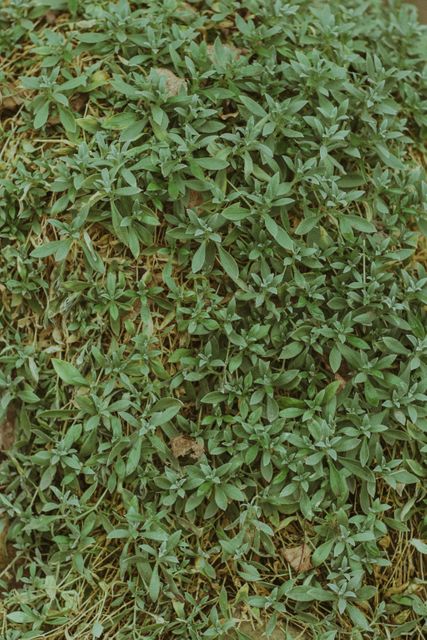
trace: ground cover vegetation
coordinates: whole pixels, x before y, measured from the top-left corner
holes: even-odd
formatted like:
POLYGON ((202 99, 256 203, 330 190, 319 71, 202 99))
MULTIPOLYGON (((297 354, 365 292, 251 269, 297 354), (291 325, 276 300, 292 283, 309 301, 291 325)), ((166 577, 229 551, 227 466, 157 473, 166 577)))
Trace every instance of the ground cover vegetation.
POLYGON ((427 352, 427 235, 425 167, 427 40, 413 8, 399 2, 278 0, 159 1, 5 0, 0 6, 0 457, 0 537, 1 639, 11 640, 251 638, 282 632, 282 638, 355 639, 425 638, 426 578, 423 567, 426 550, 427 352))

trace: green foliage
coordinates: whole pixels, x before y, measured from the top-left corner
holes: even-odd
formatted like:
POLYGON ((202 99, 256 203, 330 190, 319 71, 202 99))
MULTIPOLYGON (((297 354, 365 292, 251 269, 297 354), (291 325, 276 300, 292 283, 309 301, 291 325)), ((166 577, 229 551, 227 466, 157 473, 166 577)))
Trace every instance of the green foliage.
POLYGON ((265 620, 268 634, 288 624, 317 639, 425 637, 426 476, 427 428, 427 225, 424 141, 427 133, 426 34, 409 6, 380 0, 291 0, 145 1, 14 0, 0 7, 0 138, 0 434, 14 420, 15 444, 0 456, 0 578, 4 640, 114 638, 118 639, 237 638, 241 620, 265 620), (282 550, 305 545, 311 553, 310 569, 287 561, 282 550))

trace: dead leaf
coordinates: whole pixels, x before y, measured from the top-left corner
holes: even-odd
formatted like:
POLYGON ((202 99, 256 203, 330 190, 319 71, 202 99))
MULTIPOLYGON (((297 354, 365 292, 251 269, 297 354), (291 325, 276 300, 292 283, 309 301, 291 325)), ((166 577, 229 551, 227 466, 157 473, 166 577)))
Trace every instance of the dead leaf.
POLYGON ((203 444, 198 443, 195 439, 189 436, 185 435, 181 435, 174 437, 171 441, 171 447, 174 457, 179 458, 188 456, 194 460, 198 460, 202 456, 204 452, 204 448, 203 444))
POLYGON ((390 546, 392 542, 392 541, 389 535, 387 535, 385 536, 379 540, 379 545, 384 549, 388 549, 390 546))
POLYGON ((89 95, 85 94, 78 93, 70 99, 70 105, 72 109, 74 112, 83 113, 85 109, 86 104, 88 100, 88 96, 89 95))
POLYGON ((284 556, 294 570, 298 573, 307 571, 312 568, 311 559, 311 550, 308 545, 304 544, 303 545, 295 547, 284 549, 284 556))
POLYGON ((188 207, 191 208, 196 208, 201 205, 204 201, 202 196, 201 193, 194 190, 189 190, 188 201, 188 207))
POLYGON ((228 119, 237 117, 239 114, 238 110, 234 112, 232 112, 224 114, 220 114, 220 118, 223 120, 227 120, 228 119))
POLYGON ((45 14, 45 18, 46 22, 50 25, 52 25, 56 24, 58 15, 57 13, 51 10, 50 10, 45 14))
POLYGON ((409 608, 402 611, 396 615, 392 618, 393 623, 397 625, 400 625, 405 623, 410 615, 411 615, 411 611, 409 608))
POLYGON ((5 111, 14 111, 19 108, 23 102, 23 101, 20 97, 15 95, 10 95, 12 96, 7 96, 2 98, 0 108, 5 111))
POLYGON ((0 94, 0 112, 5 111, 10 111, 12 112, 18 110, 20 106, 24 103, 26 98, 28 97, 29 93, 20 87, 16 87, 13 83, 8 85, 3 85, 2 90, 0 94))
POLYGON ((347 382, 339 373, 335 373, 335 380, 339 382, 340 383, 339 388, 340 392, 341 391, 344 389, 345 389, 347 382))
POLYGON ((164 77, 166 80, 166 90, 170 96, 175 96, 179 94, 182 87, 186 87, 186 80, 177 76, 170 70, 166 68, 160 68, 154 68, 154 70, 160 77, 164 77))
POLYGON ((394 595, 400 594, 405 591, 408 587, 410 583, 407 581, 406 583, 394 585, 390 588, 385 591, 385 597, 388 598, 394 595))
POLYGON ((14 405, 9 405, 6 414, 5 418, 0 423, 0 451, 6 451, 10 449, 13 445, 15 440, 15 434, 16 412, 14 405))

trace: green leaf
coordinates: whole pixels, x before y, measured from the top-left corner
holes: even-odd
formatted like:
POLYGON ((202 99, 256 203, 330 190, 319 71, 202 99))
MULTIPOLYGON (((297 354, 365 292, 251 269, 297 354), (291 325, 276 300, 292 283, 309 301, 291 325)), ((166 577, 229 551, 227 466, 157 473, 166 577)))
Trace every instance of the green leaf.
POLYGON ((198 507, 203 501, 204 499, 204 495, 193 494, 193 495, 189 497, 187 501, 186 500, 185 512, 188 513, 192 511, 198 507))
POLYGON ((422 540, 416 538, 412 538, 410 541, 412 545, 416 548, 419 553, 423 554, 427 554, 427 543, 422 541, 422 540))
POLYGON ((157 563, 153 568, 152 572, 149 585, 149 595, 152 601, 155 602, 157 601, 160 593, 160 581, 157 563))
POLYGON ((76 118, 75 121, 77 125, 85 131, 90 133, 94 133, 100 128, 100 123, 98 119, 93 116, 89 115, 82 118, 76 118))
POLYGON ((113 529, 109 533, 108 532, 107 539, 122 539, 129 538, 130 536, 130 532, 126 529, 113 529))
POLYGON ((225 511, 227 507, 228 503, 227 497, 224 491, 221 486, 217 486, 216 485, 214 494, 215 496, 215 501, 217 505, 221 510, 225 511))
POLYGON ((29 613, 26 613, 22 611, 17 611, 9 613, 6 616, 8 620, 20 624, 26 624, 34 622, 35 619, 34 616, 29 613))
POLYGON ((56 465, 51 465, 46 468, 41 476, 39 484, 39 487, 41 491, 45 491, 48 487, 50 487, 54 478, 56 474, 56 465))
POLYGON ((30 255, 36 258, 42 258, 54 255, 56 261, 60 262, 66 258, 68 254, 73 242, 72 238, 68 238, 58 241, 52 241, 45 244, 41 245, 32 251, 30 255))
POLYGON ((358 231, 368 233, 375 233, 376 229, 375 225, 364 218, 357 216, 346 214, 345 219, 350 226, 358 231))
POLYGON ((88 33, 77 33, 77 39, 81 42, 90 44, 101 43, 106 41, 110 38, 110 34, 105 33, 86 32, 88 33))
POLYGON ((386 476, 387 478, 395 482, 403 484, 414 484, 420 482, 420 479, 416 476, 408 471, 401 469, 403 470, 394 471, 386 476))
POLYGON ((261 118, 266 117, 267 113, 260 104, 251 98, 247 96, 241 95, 240 97, 240 101, 252 114, 257 116, 261 118))
POLYGON ((319 587, 301 585, 293 588, 287 593, 287 597, 292 600, 300 602, 306 602, 317 601, 322 602, 327 601, 331 601, 335 598, 333 594, 319 587))
MULTIPOLYGON (((165 397, 157 401, 152 407, 152 411, 159 412, 168 409, 174 408, 178 412, 183 405, 181 401, 175 398, 171 397, 165 397)), ((173 357, 169 358, 169 362, 179 362, 180 356, 177 357, 179 358, 175 359, 173 357)), ((180 350, 189 355, 189 350, 180 350)))
POLYGON ((294 247, 294 243, 290 237, 284 229, 276 224, 276 223, 268 214, 264 214, 264 219, 266 227, 268 231, 274 239, 280 246, 289 251, 292 251, 294 247))
POLYGON ((122 131, 120 138, 121 141, 126 142, 137 140, 142 135, 147 124, 146 120, 142 119, 135 122, 122 131))
POLYGON ((334 398, 338 391, 341 385, 341 381, 340 380, 336 380, 336 381, 330 383, 325 389, 325 391, 322 404, 325 404, 329 402, 334 398))
POLYGON ((34 128, 39 129, 44 126, 48 119, 49 113, 50 102, 48 100, 40 106, 37 110, 35 114, 34 121, 34 128))
POLYGON ((348 488, 346 478, 342 471, 338 471, 332 462, 330 460, 329 464, 330 474, 330 486, 332 491, 334 495, 340 499, 340 502, 344 502, 348 495, 348 488))
POLYGON ((354 460, 347 458, 341 457, 340 461, 343 467, 347 469, 350 473, 363 480, 369 481, 373 480, 374 477, 372 473, 369 469, 365 469, 361 467, 360 463, 354 460))
POLYGON ((257 582, 261 580, 261 576, 260 576, 259 572, 255 566, 246 562, 240 562, 241 569, 238 573, 245 581, 250 582, 257 582))
POLYGON ((227 207, 220 214, 228 220, 236 222, 243 220, 251 216, 251 212, 250 210, 240 206, 240 205, 235 204, 227 207))
POLYGON ((390 152, 384 144, 378 143, 375 145, 379 156, 382 161, 388 166, 393 169, 400 170, 404 170, 405 166, 403 162, 390 152))
POLYGON ((228 161, 220 158, 206 157, 201 157, 199 158, 195 158, 195 162, 201 167, 208 170, 221 170, 226 168, 230 165, 228 161))
POLYGON ((125 111, 123 112, 114 114, 106 118, 102 122, 102 128, 112 130, 124 131, 135 123, 137 116, 134 112, 130 111, 125 111))
POLYGON ((182 406, 180 402, 176 402, 171 404, 166 408, 162 411, 156 412, 151 416, 150 420, 150 424, 154 427, 160 426, 164 424, 172 419, 179 413, 181 406, 182 406))
POLYGON ((201 400, 201 402, 215 405, 220 403, 221 402, 226 399, 227 395, 221 392, 213 391, 215 392, 210 392, 204 396, 201 400))
POLYGON ((329 363, 333 372, 334 373, 335 373, 340 369, 342 360, 342 356, 340 352, 336 346, 334 346, 331 350, 329 356, 329 363))
POLYGON ((285 346, 282 350, 280 358, 285 359, 292 359, 296 357, 296 356, 300 354, 304 347, 304 344, 299 342, 291 342, 291 343, 285 346))
POLYGON ((304 235, 308 233, 313 229, 318 226, 322 216, 311 216, 303 219, 298 225, 295 231, 296 235, 304 235))
POLYGON ((193 256, 191 265, 193 273, 197 273, 202 269, 205 262, 206 254, 206 242, 202 242, 193 256))
POLYGON ((352 604, 348 603, 346 609, 351 619, 356 626, 366 631, 370 631, 370 626, 368 621, 366 617, 363 612, 359 608, 352 604))
POLYGON ((74 133, 77 128, 75 119, 73 114, 71 110, 60 105, 58 105, 58 110, 61 123, 66 131, 70 133, 74 133))
POLYGON ((104 627, 99 621, 95 621, 95 622, 92 627, 92 637, 95 639, 102 637, 103 631, 104 631, 104 627))
POLYGON ((34 403, 39 402, 40 399, 29 387, 17 392, 17 397, 24 401, 22 402, 29 403, 34 403))
POLYGON ((220 246, 218 246, 218 252, 220 261, 226 273, 234 280, 238 279, 239 275, 239 271, 238 266, 235 260, 231 254, 230 254, 220 246))
POLYGON ((101 274, 105 272, 105 268, 104 264, 102 260, 93 247, 91 239, 88 233, 85 230, 83 233, 83 242, 81 246, 84 255, 90 267, 96 271, 101 274))
POLYGON ((126 475, 128 476, 132 474, 136 470, 138 466, 140 461, 142 444, 142 440, 140 437, 135 444, 131 447, 128 458, 126 462, 126 475))
POLYGON ((403 261, 409 259, 414 253, 415 249, 413 248, 411 249, 401 249, 387 253, 386 256, 387 258, 392 260, 403 261))
POLYGON ((318 566, 324 562, 329 556, 334 545, 335 541, 332 539, 325 542, 315 549, 313 553, 311 558, 314 566, 318 566))
POLYGON ((75 366, 68 362, 59 359, 53 358, 52 361, 53 366, 58 376, 66 383, 75 386, 90 386, 90 382, 87 381, 81 374, 75 366))
POLYGON ((409 353, 408 349, 405 348, 399 341, 394 338, 386 336, 382 339, 388 350, 392 353, 394 353, 402 355, 408 355, 409 353))

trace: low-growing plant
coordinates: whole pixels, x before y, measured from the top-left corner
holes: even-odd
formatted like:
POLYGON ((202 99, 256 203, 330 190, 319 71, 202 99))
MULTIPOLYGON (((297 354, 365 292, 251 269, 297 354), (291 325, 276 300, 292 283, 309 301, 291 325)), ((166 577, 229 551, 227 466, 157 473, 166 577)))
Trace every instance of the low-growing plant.
POLYGON ((12 0, 0 6, 0 484, 0 537, 1 637, 5 640, 184 639, 270 637, 341 639, 425 638, 425 604, 427 403, 427 197, 425 141, 427 130, 427 34, 406 2, 374 0, 247 0, 194 1, 12 0))

